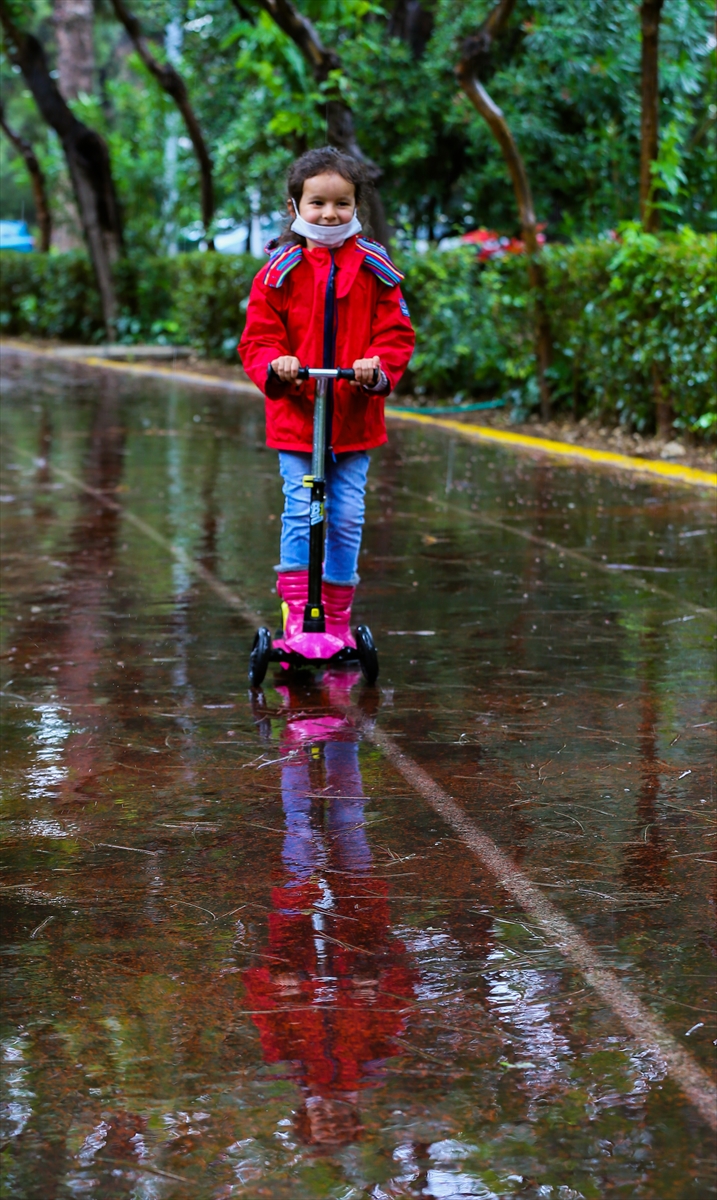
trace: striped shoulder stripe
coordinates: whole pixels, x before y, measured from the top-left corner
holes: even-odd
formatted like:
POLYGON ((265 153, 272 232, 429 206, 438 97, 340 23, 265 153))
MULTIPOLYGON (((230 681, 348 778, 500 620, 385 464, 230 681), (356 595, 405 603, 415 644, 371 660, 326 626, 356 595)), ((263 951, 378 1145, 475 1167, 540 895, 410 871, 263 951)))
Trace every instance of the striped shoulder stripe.
POLYGON ((272 256, 263 280, 267 286, 279 288, 288 274, 302 259, 303 252, 301 245, 290 245, 282 248, 272 256))
POLYGON ((385 248, 379 243, 367 238, 358 237, 356 242, 364 253, 363 265, 370 270, 384 283, 390 287, 400 284, 405 277, 393 264, 385 248))

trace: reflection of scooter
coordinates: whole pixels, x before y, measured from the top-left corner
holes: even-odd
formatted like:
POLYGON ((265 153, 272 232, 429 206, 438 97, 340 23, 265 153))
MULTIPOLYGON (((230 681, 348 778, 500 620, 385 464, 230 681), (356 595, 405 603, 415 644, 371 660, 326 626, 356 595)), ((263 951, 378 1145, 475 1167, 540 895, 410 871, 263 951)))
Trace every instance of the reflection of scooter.
POLYGON ((357 730, 344 717, 331 714, 330 707, 352 684, 343 670, 324 674, 314 713, 311 691, 279 688, 287 721, 282 734, 282 798, 285 820, 282 860, 285 873, 283 885, 272 889, 267 944, 257 963, 244 973, 245 994, 260 1036, 265 1062, 291 1064, 290 1075, 300 1086, 303 1101, 295 1116, 296 1131, 303 1140, 317 1147, 343 1146, 361 1136, 360 1091, 381 1081, 383 1061, 398 1053, 396 1039, 405 1026, 406 1009, 413 992, 413 975, 405 961, 406 949, 391 928, 386 881, 374 877, 371 849, 366 830, 357 730))
POLYGON ((300 368, 300 379, 316 379, 312 459, 312 473, 304 478, 304 486, 311 488, 309 521, 310 525, 308 599, 304 612, 303 627, 300 631, 287 632, 285 612, 282 631, 273 643, 269 628, 263 626, 256 632, 250 657, 249 676, 252 687, 261 685, 271 660, 285 666, 312 667, 357 661, 367 682, 373 685, 378 675, 378 655, 370 629, 364 624, 355 629, 355 640, 349 636, 343 639, 327 631, 322 595, 322 581, 325 511, 325 451, 327 386, 330 379, 355 379, 353 369, 331 368, 314 369, 300 368))

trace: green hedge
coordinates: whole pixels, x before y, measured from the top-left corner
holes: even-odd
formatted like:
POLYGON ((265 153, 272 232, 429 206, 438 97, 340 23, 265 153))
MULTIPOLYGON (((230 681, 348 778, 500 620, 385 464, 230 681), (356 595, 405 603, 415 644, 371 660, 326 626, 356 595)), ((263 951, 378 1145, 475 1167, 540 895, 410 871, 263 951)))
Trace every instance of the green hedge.
MULTIPOLYGON (((654 369, 673 406, 676 428, 704 432, 717 428, 715 372, 717 361, 717 238, 695 234, 689 229, 657 238, 629 224, 621 229, 620 240, 596 240, 547 247, 543 256, 547 279, 546 300, 555 347, 551 383, 557 411, 594 414, 644 430, 655 426, 654 369)), ((538 405, 532 338, 533 318, 525 258, 514 258, 482 265, 471 250, 403 256, 402 266, 406 271, 405 291, 417 332, 417 347, 411 366, 411 385, 420 393, 464 396, 498 391, 510 395, 522 410, 538 405)))
MULTIPOLYGON (((556 410, 599 415, 645 430, 654 426, 654 371, 673 404, 676 428, 705 433, 717 430, 715 367, 717 348, 717 240, 688 230, 657 238, 630 224, 620 230, 620 240, 594 240, 546 248, 547 303, 556 351, 551 372, 556 410)), ((404 289, 417 333, 417 346, 404 386, 420 395, 457 398, 504 394, 524 413, 537 403, 532 336, 532 303, 525 259, 515 258, 481 265, 472 249, 399 255, 407 277, 404 289)), ((169 258, 120 263, 116 270, 120 341, 190 342, 205 356, 232 359, 243 324, 247 294, 258 264, 252 257, 193 253, 169 258)), ((0 331, 93 343, 103 340, 98 298, 89 265, 83 254, 42 255, 2 252, 0 259, 0 331)))
POLYGON ((717 431, 717 396, 715 373, 717 365, 717 238, 695 234, 689 229, 657 239, 630 225, 622 230, 621 243, 586 243, 552 249, 546 257, 550 316, 556 335, 555 389, 559 400, 576 408, 617 416, 621 422, 645 429, 654 425, 654 372, 672 403, 676 428, 698 432, 717 431))
MULTIPOLYGON (((194 345, 202 356, 235 359, 237 342, 245 320, 242 306, 259 265, 252 257, 189 253, 173 257, 119 262, 114 270, 119 306, 118 341, 128 344, 151 342, 194 345)), ((96 344, 105 340, 99 300, 90 263, 84 254, 76 252, 56 255, 23 254, 5 251, 0 254, 0 332, 10 335, 27 335, 96 344)))
POLYGON ((90 264, 84 255, 77 253, 57 255, 24 254, 4 250, 0 254, 0 331, 4 334, 29 335, 91 343, 100 340, 99 301, 90 264))

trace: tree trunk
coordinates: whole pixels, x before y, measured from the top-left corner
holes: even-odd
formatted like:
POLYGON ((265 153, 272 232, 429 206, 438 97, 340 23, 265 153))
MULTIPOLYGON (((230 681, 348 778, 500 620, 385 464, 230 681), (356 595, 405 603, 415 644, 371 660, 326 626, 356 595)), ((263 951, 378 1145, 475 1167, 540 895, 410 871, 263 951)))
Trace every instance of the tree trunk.
POLYGON ((648 232, 656 231, 659 223, 659 211, 653 203, 654 181, 651 168, 658 156, 659 130, 659 30, 661 11, 664 0, 643 0, 640 11, 642 43, 641 48, 641 135, 640 158, 640 214, 643 227, 648 232))
POLYGON ((495 38, 503 29, 515 5, 515 0, 502 0, 492 11, 477 34, 465 41, 456 73, 463 90, 474 107, 486 121, 500 146, 511 177, 520 218, 523 239, 529 259, 528 265, 529 281, 534 301, 536 327, 535 331, 537 368, 541 405, 541 416, 545 421, 551 417, 551 394, 548 374, 552 359, 552 339, 545 299, 546 284, 544 268, 540 260, 536 221, 531 190, 524 163, 501 109, 493 101, 477 77, 478 70, 486 64, 495 38))
POLYGON ((121 0, 111 0, 116 14, 127 31, 143 63, 164 90, 175 102, 184 120, 200 168, 202 219, 207 235, 213 218, 214 206, 212 162, 200 126, 190 102, 186 86, 182 77, 171 63, 161 63, 153 56, 143 35, 140 22, 121 0))
POLYGON ((386 247, 390 240, 390 232, 381 195, 377 185, 382 173, 380 167, 364 155, 356 138, 352 110, 342 100, 328 100, 327 105, 327 140, 329 144, 363 163, 371 185, 366 196, 372 235, 386 247))
POLYGON ((67 100, 75 99, 80 92, 91 94, 93 90, 94 78, 93 7, 93 0, 54 0, 54 19, 57 41, 58 86, 62 96, 67 100))
POLYGON ((76 118, 61 95, 49 71, 42 45, 33 35, 21 32, 15 25, 8 0, 0 0, 0 18, 12 60, 18 65, 44 119, 56 132, 62 144, 98 286, 108 340, 115 338, 116 300, 111 266, 122 251, 122 228, 107 146, 101 136, 76 118))
POLYGON ((48 252, 50 248, 52 226, 51 213, 47 196, 44 176, 32 147, 29 142, 10 128, 5 119, 4 108, 0 102, 0 127, 24 160, 30 179, 32 187, 37 220, 40 231, 40 252, 48 252))
POLYGON ((652 383, 655 406, 655 422, 657 435, 668 440, 673 435, 674 412, 669 394, 665 394, 664 384, 657 363, 653 361, 651 368, 652 383))
POLYGON ((435 16, 433 11, 423 7, 421 0, 395 0, 387 25, 387 33, 389 37, 397 37, 408 45, 415 59, 421 59, 434 30, 435 16))
MULTIPOLYGON (((390 233, 381 196, 377 186, 382 174, 381 168, 364 154, 357 140, 352 110, 343 99, 330 98, 326 100, 327 140, 333 146, 363 163, 372 185, 367 198, 373 235, 383 244, 388 245, 390 233)), ((318 85, 326 84, 332 71, 341 70, 341 62, 338 54, 324 46, 313 24, 297 10, 291 0, 259 0, 260 4, 276 23, 295 43, 308 63, 318 85)), ((232 1, 239 12, 241 7, 237 0, 232 1)))

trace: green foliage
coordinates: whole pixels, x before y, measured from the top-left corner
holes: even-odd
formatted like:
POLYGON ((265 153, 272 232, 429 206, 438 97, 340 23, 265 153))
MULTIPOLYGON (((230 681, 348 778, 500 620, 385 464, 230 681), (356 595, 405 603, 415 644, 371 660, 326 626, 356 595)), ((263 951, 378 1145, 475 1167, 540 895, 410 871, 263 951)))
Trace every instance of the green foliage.
MULTIPOLYGON (((258 265, 256 258, 190 253, 172 257, 121 261, 114 270, 119 301, 118 340, 122 343, 192 344, 203 356, 235 359, 237 339, 243 327, 246 299, 258 265)), ((98 296, 91 267, 84 254, 43 255, 2 252, 0 259, 0 331, 8 335, 26 335, 89 343, 104 341, 105 336, 98 296)))
POLYGON ((697 235, 689 227, 658 239, 632 224, 621 228, 621 242, 591 242, 553 248, 546 254, 549 305, 558 348, 555 368, 557 393, 564 403, 606 414, 641 429, 649 428, 654 420, 656 379, 673 404, 678 428, 703 432, 712 428, 717 417, 715 370, 717 363, 717 238, 697 235))
MULTIPOLYGON (((390 34, 393 5, 359 0, 297 0, 298 6, 315 24, 325 44, 338 52, 342 65, 321 88, 298 49, 255 0, 243 0, 241 17, 229 0, 189 0, 183 10, 181 69, 214 162, 217 225, 245 221, 256 205, 265 214, 282 207, 284 174, 292 156, 325 140, 325 99, 338 93, 351 103, 361 144, 383 170, 381 188, 389 219, 406 238, 435 238, 482 224, 517 233, 514 195, 501 153, 487 126, 458 89, 454 71, 461 39, 478 28, 492 4, 487 0, 422 0, 422 8, 432 15, 433 29, 424 50, 390 34)), ((526 162, 539 218, 548 222, 548 239, 590 236, 637 215, 638 191, 640 29, 637 8, 616 0, 519 0, 507 31, 499 41, 485 85, 505 113, 526 162)), ((125 218, 128 249, 154 255, 168 249, 173 229, 189 227, 199 219, 198 169, 178 111, 138 60, 106 0, 96 5, 97 88, 71 103, 79 115, 107 137, 125 218), (178 137, 176 180, 168 169, 168 146, 178 137)), ((715 221, 714 178, 717 125, 714 103, 717 69, 709 38, 711 11, 708 0, 671 0, 663 9, 660 37, 661 147, 655 179, 665 229, 687 222, 702 231, 715 221)), ((46 129, 21 78, 0 51, 0 79, 10 122, 32 141, 46 171, 58 225, 68 222, 69 181, 57 137, 46 129)), ((180 11, 172 0, 134 0, 132 6, 160 59, 165 27, 180 11)), ((32 194, 17 156, 5 146, 2 154, 13 164, 0 204, 3 217, 32 214, 32 194)), ((45 0, 26 0, 21 22, 40 36, 53 66, 56 53, 52 6, 45 0)))
POLYGON ((495 337, 493 330, 494 313, 502 301, 503 274, 495 271, 489 272, 479 263, 474 250, 466 248, 442 253, 434 251, 423 254, 404 254, 401 259, 402 269, 406 271, 404 290, 417 336, 417 343, 406 384, 419 395, 428 393, 441 396, 455 394, 456 398, 498 388, 514 369, 513 357, 506 355, 506 341, 495 337))
POLYGON ((66 339, 79 342, 94 342, 99 340, 102 327, 99 302, 91 266, 86 256, 80 252, 58 255, 22 254, 4 250, 0 255, 0 331, 5 334, 26 334, 39 337, 66 339))
MULTIPOLYGON (((547 280, 546 301, 554 339, 552 384, 557 410, 596 414, 644 430, 654 425, 656 378, 674 406, 677 427, 705 435, 717 430, 717 400, 714 387, 717 340, 717 242, 714 235, 697 235, 689 228, 657 238, 631 223, 622 227, 619 241, 604 238, 549 247, 543 254, 547 280)), ((517 257, 482 265, 472 250, 403 254, 401 264, 407 275, 404 287, 418 339, 405 386, 419 394, 455 398, 503 393, 523 412, 537 403, 533 343, 534 314, 525 258, 517 257)), ((117 270, 120 341, 190 342, 203 356, 233 359, 257 262, 252 257, 197 253, 121 263, 117 270)), ((4 332, 90 342, 103 339, 99 304, 88 262, 81 254, 39 256, 3 252, 0 264, 0 328, 4 332)))
MULTIPOLYGON (((704 434, 716 429, 717 413, 714 378, 717 350, 717 245, 715 236, 699 236, 689 229, 657 239, 631 224, 622 228, 620 242, 604 239, 549 247, 544 256, 547 279, 546 300, 554 341, 552 383, 557 408, 581 415, 588 412, 644 430, 655 425, 655 377, 674 407, 676 427, 704 434)), ((520 257, 482 266, 470 252, 434 253, 405 258, 406 292, 417 332, 417 347, 411 366, 412 386, 419 393, 474 395, 498 389, 525 408, 537 402, 533 355, 533 303, 527 283, 526 261, 520 257)))
POLYGON ((178 326, 179 337, 194 345, 202 353, 210 357, 236 358, 236 345, 244 324, 246 303, 253 278, 259 265, 256 259, 244 255, 188 254, 179 256, 174 260, 176 287, 173 310, 178 326))

